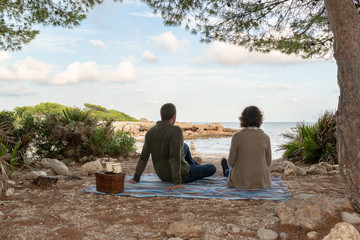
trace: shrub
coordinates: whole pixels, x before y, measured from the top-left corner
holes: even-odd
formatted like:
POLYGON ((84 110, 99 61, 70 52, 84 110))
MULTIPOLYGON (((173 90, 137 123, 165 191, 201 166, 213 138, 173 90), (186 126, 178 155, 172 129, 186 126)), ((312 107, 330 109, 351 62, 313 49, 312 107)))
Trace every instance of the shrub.
POLYGON ((96 127, 91 133, 88 137, 88 141, 83 143, 82 148, 84 155, 93 155, 98 157, 102 157, 106 155, 113 157, 126 156, 131 152, 136 151, 135 144, 135 140, 130 134, 119 131, 114 133, 114 129, 111 125, 111 121, 104 124, 96 127))
POLYGON ((314 125, 308 125, 303 122, 297 123, 297 126, 290 132, 282 134, 289 141, 279 147, 284 151, 283 157, 295 162, 301 161, 302 162, 309 163, 328 162, 333 164, 338 162, 336 147, 336 118, 334 112, 327 111, 322 115, 314 125))

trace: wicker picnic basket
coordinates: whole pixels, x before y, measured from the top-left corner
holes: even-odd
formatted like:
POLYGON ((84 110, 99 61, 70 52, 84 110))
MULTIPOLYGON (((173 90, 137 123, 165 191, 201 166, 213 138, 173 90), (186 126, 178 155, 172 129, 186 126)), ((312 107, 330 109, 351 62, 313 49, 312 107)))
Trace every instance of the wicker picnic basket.
POLYGON ((124 183, 125 173, 116 173, 118 174, 112 173, 108 173, 103 171, 101 172, 97 172, 95 173, 96 179, 96 187, 97 191, 99 191, 107 193, 119 193, 124 191, 124 183))

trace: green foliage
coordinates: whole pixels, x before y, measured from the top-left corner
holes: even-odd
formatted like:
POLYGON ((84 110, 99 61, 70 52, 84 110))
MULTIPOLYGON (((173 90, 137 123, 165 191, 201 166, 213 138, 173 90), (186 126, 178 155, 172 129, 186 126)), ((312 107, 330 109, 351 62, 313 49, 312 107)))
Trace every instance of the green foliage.
POLYGON ((107 109, 99 105, 89 104, 90 103, 85 103, 84 106, 90 110, 96 111, 109 112, 107 109))
POLYGON ((45 1, 13 0, 0 0, 0 50, 20 50, 23 44, 26 44, 35 38, 39 31, 34 29, 34 26, 45 25, 60 26, 72 28, 74 26, 78 26, 82 20, 87 16, 85 14, 96 5, 102 3, 104 0, 59 0, 55 1, 49 0, 45 1))
POLYGON ((82 145, 82 149, 85 155, 92 155, 100 157, 107 155, 112 157, 127 156, 131 152, 136 151, 135 144, 135 140, 130 134, 122 132, 123 131, 114 132, 114 128, 111 126, 111 122, 107 122, 106 124, 101 125, 94 128, 89 137, 87 142, 82 145))
POLYGON ((63 110, 63 115, 61 119, 64 123, 69 124, 72 122, 85 123, 90 120, 89 115, 89 111, 83 110, 79 108, 67 108, 63 110))
POLYGON ((21 115, 25 114, 34 116, 37 115, 46 116, 48 115, 63 116, 63 111, 65 110, 70 112, 67 114, 73 114, 77 115, 87 113, 89 118, 94 119, 98 121, 138 121, 138 120, 122 112, 115 110, 109 110, 101 106, 87 103, 84 103, 85 109, 81 109, 76 107, 67 107, 63 105, 56 103, 44 102, 46 103, 41 103, 37 105, 33 106, 16 107, 15 110, 16 114, 21 115))
POLYGON ((306 125, 303 121, 297 124, 296 128, 292 129, 292 132, 284 133, 283 135, 288 141, 279 148, 285 151, 283 157, 295 162, 298 161, 302 161, 306 163, 311 163, 324 162, 337 163, 336 138, 336 121, 335 114, 331 112, 325 112, 314 125, 306 125))
MULTIPOLYGON (((333 37, 327 17, 324 1, 310 0, 312 1, 296 1, 286 0, 282 1, 266 0, 253 1, 251 0, 240 1, 226 0, 190 0, 184 1, 176 0, 172 1, 162 0, 144 0, 156 13, 160 13, 166 26, 184 26, 194 34, 201 34, 201 42, 221 41, 246 47, 250 50, 268 52, 274 49, 287 54, 296 54, 306 58, 314 55, 319 56, 323 56, 332 49, 333 37)), ((359 10, 358 1, 353 2, 359 10)))

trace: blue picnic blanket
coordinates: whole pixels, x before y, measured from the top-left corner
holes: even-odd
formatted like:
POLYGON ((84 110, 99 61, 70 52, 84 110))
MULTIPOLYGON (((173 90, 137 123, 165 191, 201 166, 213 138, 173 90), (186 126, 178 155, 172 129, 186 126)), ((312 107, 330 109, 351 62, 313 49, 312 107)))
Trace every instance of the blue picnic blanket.
MULTIPOLYGON (((280 177, 271 176, 272 188, 248 190, 231 188, 226 186, 227 178, 217 175, 205 178, 191 183, 183 184, 183 189, 166 190, 166 186, 171 186, 174 184, 163 182, 154 174, 143 174, 141 178, 140 182, 133 184, 125 183, 124 192, 112 194, 115 195, 122 196, 145 197, 174 197, 181 198, 204 199, 208 199, 212 198, 232 200, 257 199, 283 201, 290 197, 290 192, 280 177)), ((96 190, 96 186, 90 186, 82 190, 90 193, 107 194, 96 190)), ((134 175, 128 175, 124 180, 131 179, 134 175)))

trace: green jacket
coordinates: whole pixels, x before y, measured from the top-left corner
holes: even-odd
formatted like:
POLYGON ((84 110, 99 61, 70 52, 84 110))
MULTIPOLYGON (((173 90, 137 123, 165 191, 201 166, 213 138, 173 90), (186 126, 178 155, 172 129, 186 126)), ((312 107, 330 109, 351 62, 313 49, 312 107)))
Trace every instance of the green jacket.
POLYGON ((133 179, 138 182, 147 164, 150 154, 152 158, 154 168, 156 173, 161 180, 167 182, 172 182, 176 185, 181 184, 182 180, 189 172, 189 164, 184 160, 183 145, 183 135, 182 130, 180 127, 168 122, 162 121, 158 121, 155 126, 149 129, 145 136, 145 141, 143 147, 135 172, 133 179))

